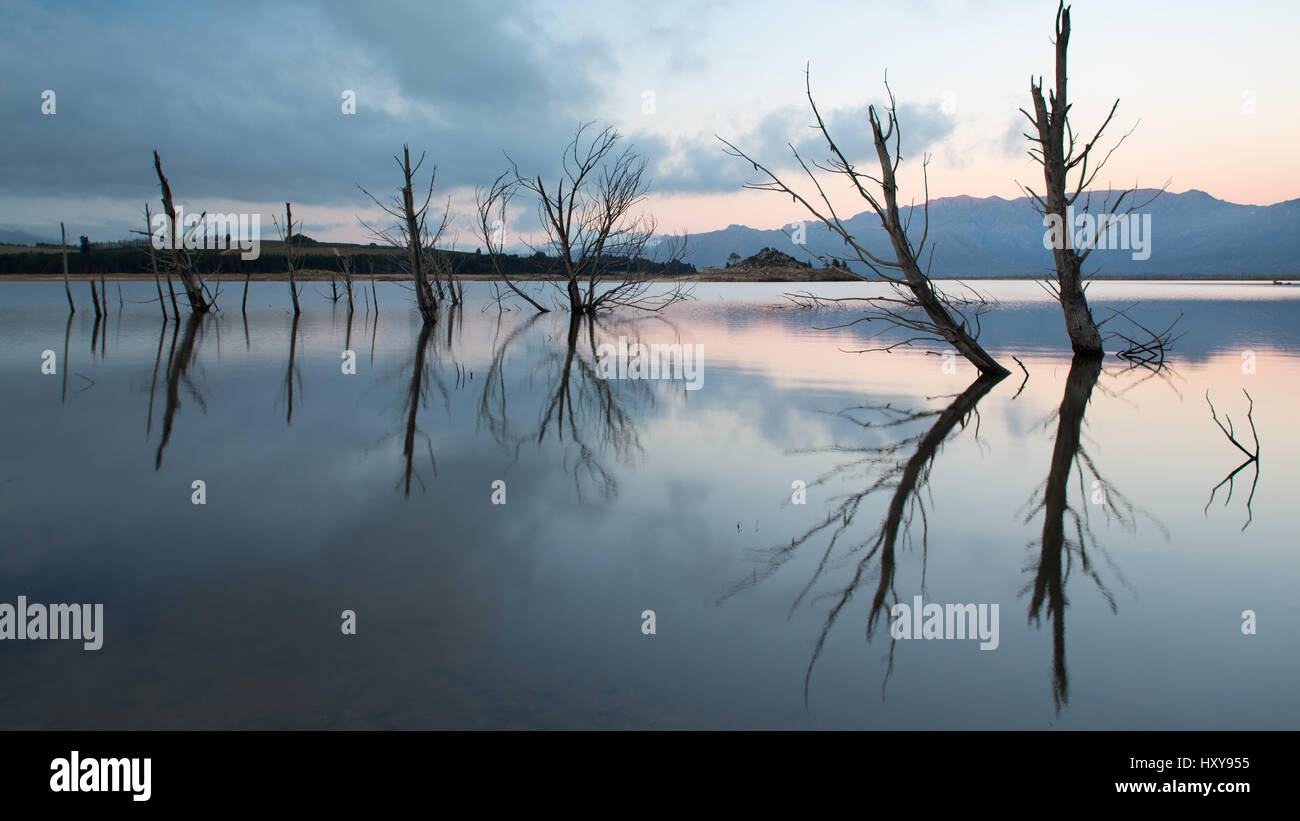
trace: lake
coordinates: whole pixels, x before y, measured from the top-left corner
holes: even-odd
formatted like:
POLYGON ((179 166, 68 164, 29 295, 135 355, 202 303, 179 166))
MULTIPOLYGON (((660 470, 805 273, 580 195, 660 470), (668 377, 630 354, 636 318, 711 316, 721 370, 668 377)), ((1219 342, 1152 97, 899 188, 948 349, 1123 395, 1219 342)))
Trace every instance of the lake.
MULTIPOLYGON (((1170 368, 1157 374, 1109 355, 1100 368, 1072 362, 1059 309, 1033 281, 979 283, 999 304, 982 318, 984 343, 1013 373, 992 385, 938 345, 852 354, 880 343, 854 310, 806 312, 781 296, 806 285, 698 285, 694 300, 647 319, 621 314, 571 328, 567 313, 497 312, 483 283, 467 285, 468 304, 423 333, 409 287, 381 282, 378 311, 330 303, 322 283, 305 283, 304 312, 295 324, 284 283, 253 283, 244 317, 234 282, 222 293, 223 312, 197 323, 162 321, 152 282, 109 288, 109 317, 96 326, 85 283, 73 283, 79 309, 70 322, 61 283, 0 284, 0 420, 6 433, 0 471, 0 602, 102 603, 102 641, 0 641, 0 728, 373 728, 1300 729, 1300 635, 1296 389, 1300 382, 1300 290, 1255 283, 1094 283, 1089 292, 1098 318, 1137 301, 1131 314, 1157 330, 1183 314, 1170 368), (601 346, 698 345, 697 378, 602 378, 601 346), (1205 395, 1250 448, 1249 393, 1261 457, 1211 494, 1246 458, 1216 426, 1205 395), (977 610, 995 642, 952 632, 977 610), (922 598, 913 622, 892 608, 922 598)), ((826 297, 861 293, 861 285, 810 286, 826 297)))

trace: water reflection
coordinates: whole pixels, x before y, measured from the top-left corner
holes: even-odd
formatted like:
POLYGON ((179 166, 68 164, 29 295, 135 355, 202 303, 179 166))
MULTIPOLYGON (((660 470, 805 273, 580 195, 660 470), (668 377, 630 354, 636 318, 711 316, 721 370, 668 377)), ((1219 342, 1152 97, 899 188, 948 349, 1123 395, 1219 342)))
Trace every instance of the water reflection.
POLYGON ((541 446, 551 437, 565 451, 562 463, 580 500, 595 494, 607 500, 618 496, 618 478, 610 463, 634 464, 642 452, 636 419, 645 415, 655 402, 654 389, 648 381, 603 379, 596 358, 599 338, 636 332, 637 321, 606 321, 575 313, 566 319, 563 345, 549 335, 523 352, 528 361, 523 369, 542 385, 540 407, 518 407, 509 402, 506 373, 509 354, 521 338, 535 338, 555 321, 548 315, 536 315, 512 330, 493 346, 492 358, 479 401, 479 422, 515 460, 525 442, 541 446))
MULTIPOLYGON (((1056 412, 1057 425, 1048 477, 1027 503, 1026 524, 1042 512, 1044 517, 1033 581, 1021 593, 1032 590, 1028 612, 1031 624, 1041 625, 1044 611, 1052 625, 1052 696, 1057 711, 1070 700, 1065 644, 1065 610, 1069 602, 1064 591, 1075 563, 1092 580, 1113 613, 1117 612, 1116 598, 1100 575, 1096 559, 1100 556, 1121 582, 1128 586, 1090 522, 1095 511, 1129 531, 1135 530, 1139 514, 1148 518, 1169 538, 1164 526, 1136 505, 1101 474, 1093 457, 1083 445, 1082 434, 1087 408, 1104 369, 1101 357, 1075 356, 1071 364, 1060 406, 1056 412), (1069 502, 1069 479, 1077 470, 1080 498, 1077 506, 1069 502)), ((1157 368, 1126 368, 1119 376, 1142 374, 1139 380, 1110 393, 1117 396, 1157 375, 1173 386, 1168 365, 1157 368)))
MULTIPOLYGON (((1293 483, 1260 481, 1246 533, 1237 513, 1201 512, 1210 489, 1239 460, 1212 421, 1205 390, 1249 444, 1247 387, 1261 439, 1278 465, 1300 459, 1288 414, 1300 366, 1293 300, 1202 304, 1175 373, 1100 372, 1059 353, 1059 308, 1008 308, 992 330, 1030 372, 991 386, 940 372, 931 356, 850 357, 851 336, 817 330, 807 317, 730 288, 671 312, 672 325, 479 311, 483 298, 425 331, 398 285, 387 289, 383 327, 347 324, 343 307, 309 306, 293 329, 282 284, 253 283, 247 310, 160 325, 151 284, 127 284, 111 359, 87 311, 69 321, 61 289, 14 285, 0 304, 0 420, 10 433, 0 471, 0 517, 8 540, 0 564, 13 594, 105 603, 109 640, 95 655, 52 641, 8 646, 2 727, 666 727, 927 729, 1295 726, 1300 667, 1287 643, 1296 631, 1293 483), (889 640, 890 604, 919 590, 930 600, 1003 603, 999 649, 982 653, 974 643, 910 642, 889 640), (703 389, 685 394, 681 381, 601 380, 596 349, 615 338, 702 343, 708 356, 703 389), (1153 527, 1115 527, 1143 516, 1120 487, 1173 529, 1172 551, 1153 527), (64 350, 62 375, 41 375, 34 364, 43 349, 64 350), (1236 616, 1249 606, 1269 628, 1244 637, 1236 616), (339 610, 360 613, 359 637, 338 634, 339 610), (808 480, 807 506, 786 505, 792 479, 808 480), (490 484, 510 480, 510 505, 492 507, 490 484), (1259 351, 1259 375, 1243 379, 1240 351, 1259 351), (340 350, 356 345, 357 373, 340 373, 340 350), (187 503, 196 476, 209 487, 206 507, 187 503), (644 608, 658 612, 658 636, 639 632, 644 608), (246 345, 216 346, 243 325, 246 345), (138 441, 139 410, 147 411, 145 446, 138 441), (183 533, 185 550, 158 534, 183 533)), ((1247 499, 1251 468, 1243 468, 1232 507, 1247 499)))
POLYGON ((427 406, 431 382, 437 385, 446 403, 447 397, 446 390, 435 369, 432 373, 428 361, 428 352, 435 325, 425 322, 422 326, 416 340, 414 353, 412 358, 411 373, 404 400, 404 410, 406 421, 403 443, 404 470, 402 480, 405 496, 409 497, 413 476, 423 489, 427 490, 424 480, 414 468, 414 458, 417 438, 423 436, 433 474, 437 475, 437 465, 430 436, 418 428, 418 416, 421 408, 427 406))
POLYGON ((295 381, 301 393, 302 387, 302 380, 301 371, 295 367, 299 323, 300 315, 295 312, 292 319, 288 348, 287 364, 281 390, 280 399, 285 400, 286 414, 286 425, 291 427, 294 407, 294 395, 295 381))
MULTIPOLYGON (((929 429, 880 444, 836 445, 811 451, 848 456, 808 485, 816 488, 837 480, 861 476, 861 488, 840 496, 826 519, 784 545, 768 551, 764 568, 727 590, 724 599, 772 574, 816 538, 830 534, 815 571, 791 605, 792 612, 809 593, 835 558, 837 544, 849 533, 864 502, 877 493, 889 493, 885 514, 875 532, 842 550, 845 557, 861 554, 847 583, 836 594, 811 655, 804 678, 805 704, 813 669, 840 614, 873 573, 878 577, 866 619, 866 634, 869 642, 885 611, 886 598, 892 594, 894 602, 899 601, 894 585, 897 549, 901 536, 905 545, 911 544, 914 520, 920 519, 919 545, 924 569, 927 556, 928 521, 927 492, 931 470, 942 445, 955 430, 964 430, 971 422, 978 441, 979 418, 977 405, 1006 375, 980 377, 942 408, 910 411, 890 403, 853 406, 837 414, 862 430, 891 430, 934 418, 929 429)), ((894 642, 891 638, 886 683, 893 666, 894 642)))
MULTIPOLYGON (((179 323, 173 323, 172 341, 166 368, 166 397, 161 438, 156 451, 155 470, 161 468, 164 451, 171 437, 175 415, 181 406, 180 390, 183 383, 198 406, 206 412, 206 402, 187 372, 197 358, 199 333, 203 320, 201 315, 191 314, 185 321, 184 331, 180 332, 179 323), (179 347, 176 341, 180 336, 179 347)), ((152 390, 149 404, 152 409, 152 390)))
POLYGON ((1065 652, 1065 583, 1076 554, 1084 571, 1096 582, 1114 611, 1115 601, 1092 567, 1087 549, 1089 542, 1096 542, 1089 529, 1085 538, 1087 507, 1083 502, 1084 517, 1068 504, 1068 481, 1080 454, 1080 436, 1087 405, 1102 370, 1101 357, 1076 356, 1072 363, 1058 415, 1058 422, 1049 474, 1041 492, 1041 499, 1025 519, 1030 520, 1039 510, 1044 512, 1041 546, 1034 577, 1029 612, 1031 621, 1040 622, 1045 602, 1052 629, 1053 662, 1052 685, 1053 698, 1058 710, 1068 699, 1068 677, 1065 652), (1071 517, 1075 538, 1072 542, 1065 538, 1066 515, 1071 517))
MULTIPOLYGON (((894 585, 899 547, 920 550, 920 590, 925 591, 929 530, 936 514, 929 479, 944 444, 954 433, 972 425, 974 442, 981 442, 979 404, 1005 377, 977 379, 945 406, 917 411, 891 402, 855 405, 834 414, 860 432, 877 435, 865 444, 840 443, 798 452, 832 454, 838 461, 807 486, 811 489, 851 480, 857 488, 831 498, 831 508, 825 518, 785 544, 760 552, 761 567, 725 590, 723 601, 771 576, 811 544, 823 542, 812 574, 792 602, 791 613, 810 595, 829 570, 850 564, 853 570, 835 592, 809 659, 803 682, 805 705, 814 669, 834 625, 858 592, 875 582, 864 622, 868 643, 900 598, 894 585), (856 519, 876 494, 888 497, 878 527, 863 539, 854 536, 856 519), (915 432, 916 424, 934 419, 928 428, 915 432), (899 437, 894 431, 914 431, 899 437)), ((1097 557, 1103 559, 1116 577, 1127 586, 1091 524, 1095 514, 1132 532, 1140 515, 1147 516, 1168 536, 1168 531, 1103 476, 1082 441, 1085 413, 1104 368, 1100 357, 1076 357, 1072 362, 1059 408, 1053 414, 1057 422, 1048 477, 1022 508, 1026 525, 1043 513, 1043 524, 1035 561, 1030 566, 1034 580, 1020 593, 1031 592, 1029 623, 1039 626, 1045 613, 1052 626, 1052 697, 1058 712, 1069 700, 1065 642, 1066 585, 1075 564, 1094 582, 1113 614, 1117 611, 1115 597, 1098 572, 1097 557), (1076 471, 1081 499, 1077 505, 1069 503, 1070 478, 1076 471)), ((1117 397, 1155 375, 1131 368, 1120 372, 1121 384, 1107 390, 1117 397), (1123 377, 1141 373, 1136 383, 1123 377)), ((893 672, 896 640, 891 634, 881 694, 893 672)), ((1027 377, 1008 401, 1015 401, 1025 389, 1027 377)), ((1164 366, 1160 375, 1172 385, 1173 377, 1164 366)))

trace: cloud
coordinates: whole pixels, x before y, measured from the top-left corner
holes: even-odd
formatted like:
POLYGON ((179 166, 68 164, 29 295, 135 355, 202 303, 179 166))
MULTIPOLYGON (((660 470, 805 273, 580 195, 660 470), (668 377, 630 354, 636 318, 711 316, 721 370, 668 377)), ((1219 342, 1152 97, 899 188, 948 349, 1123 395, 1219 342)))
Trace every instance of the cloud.
POLYGON ((0 50, 0 114, 7 126, 0 168, 7 196, 113 197, 137 203, 158 198, 151 154, 157 148, 179 198, 359 204, 355 181, 380 192, 395 181, 391 157, 406 141, 439 166, 439 187, 482 184, 504 168, 503 148, 523 161, 556 156, 578 122, 600 106, 612 60, 607 46, 580 36, 541 36, 532 10, 497 2, 425 3, 407 0, 377 9, 364 4, 300 2, 287 4, 232 2, 219 7, 118 5, 52 10, 32 4, 10 4, 0 50), (356 92, 356 116, 345 116, 341 110, 343 90, 356 92), (41 114, 41 92, 56 91, 56 114, 41 114))
MULTIPOLYGON (((650 160, 656 193, 714 193, 738 190, 748 181, 759 181, 761 174, 742 159, 726 155, 714 134, 670 138, 651 136, 635 138, 636 144, 650 160)), ((797 168, 791 145, 810 166, 813 160, 827 165, 831 153, 810 109, 792 105, 772 110, 760 119, 753 128, 738 136, 720 135, 774 172, 797 168)), ((953 134, 954 120, 937 104, 899 103, 897 110, 904 158, 916 157, 953 134)), ((822 111, 829 133, 853 163, 870 167, 876 163, 866 104, 822 111)))

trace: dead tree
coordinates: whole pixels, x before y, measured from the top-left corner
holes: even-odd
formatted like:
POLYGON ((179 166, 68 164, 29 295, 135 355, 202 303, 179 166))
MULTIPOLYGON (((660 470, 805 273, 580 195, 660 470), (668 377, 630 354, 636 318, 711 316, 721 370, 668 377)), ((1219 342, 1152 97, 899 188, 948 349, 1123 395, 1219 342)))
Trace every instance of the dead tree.
MULTIPOLYGON (((152 241, 152 217, 149 205, 146 201, 144 210, 146 219, 146 231, 132 231, 145 236, 148 242, 148 250, 151 267, 154 277, 161 311, 165 321, 167 316, 166 303, 161 288, 161 282, 154 245, 152 241)), ((173 304, 175 304, 174 293, 173 294, 173 304)))
MULTIPOLYGON (((430 247, 429 264, 438 293, 439 298, 445 298, 452 307, 460 306, 463 302, 464 295, 462 282, 457 278, 456 273, 458 266, 453 255, 437 247, 430 247)), ((454 244, 450 250, 454 251, 454 244)))
POLYGON ((93 305, 96 319, 102 316, 106 311, 106 305, 102 312, 99 299, 95 283, 92 275, 88 282, 91 285, 93 305))
MULTIPOLYGON (((209 300, 201 279, 185 246, 189 235, 182 235, 183 227, 177 224, 177 218, 169 183, 162 170, 158 152, 154 150, 154 161, 156 173, 160 184, 166 222, 166 235, 171 253, 171 266, 181 280, 190 303, 191 311, 198 314, 207 313, 213 306, 209 300)), ((203 223, 204 213, 194 229, 203 223)))
MULTIPOLYGON (((654 264, 670 265, 680 260, 686 249, 685 238, 656 238, 656 219, 639 211, 649 190, 645 176, 646 160, 630 147, 621 147, 622 135, 610 125, 588 138, 589 123, 581 125, 563 152, 561 178, 551 187, 540 175, 525 177, 512 159, 511 168, 485 193, 479 191, 479 226, 496 270, 501 273, 502 240, 487 223, 490 215, 499 212, 503 227, 506 202, 520 189, 534 196, 544 239, 541 250, 553 262, 546 281, 560 290, 563 303, 575 314, 593 314, 621 307, 656 312, 689 297, 689 290, 679 283, 656 290, 654 264)), ((514 293, 524 295, 507 279, 514 293)), ((535 300, 525 297, 529 303, 541 309, 535 300)))
MULTIPOLYGON (((151 265, 151 269, 155 279, 155 283, 160 305, 162 315, 165 321, 167 315, 165 299, 161 287, 161 280, 159 274, 155 250, 151 239, 148 238, 148 251, 151 265)), ((148 203, 145 204, 146 227, 147 232, 152 223, 150 208, 148 203)))
POLYGON ((1102 355, 1102 338, 1088 306, 1081 266, 1111 226, 1124 216, 1150 203, 1155 196, 1141 203, 1132 202, 1137 188, 1120 191, 1116 197, 1109 191, 1104 195, 1093 235, 1076 242, 1072 220, 1074 204, 1083 196, 1082 214, 1089 214, 1091 196, 1090 187, 1113 153, 1132 131, 1125 134, 1095 163, 1092 154, 1104 132, 1113 119, 1119 103, 1118 98, 1095 134, 1076 152, 1077 137, 1070 123, 1067 89, 1067 54, 1070 31, 1070 8, 1060 2, 1055 25, 1055 87, 1044 100, 1041 77, 1031 80, 1031 95, 1034 113, 1019 109, 1032 124, 1033 132, 1023 134, 1033 144, 1027 153, 1044 169, 1045 196, 1026 186, 1021 186, 1049 229, 1056 271, 1056 281, 1048 287, 1062 307, 1067 331, 1075 354, 1102 355), (1072 184, 1070 174, 1076 175, 1072 184))
POLYGON ((62 264, 66 294, 71 314, 75 313, 75 307, 71 293, 69 281, 66 242, 66 232, 63 221, 60 224, 61 234, 62 264))
POLYGON ((285 222, 282 226, 277 219, 275 223, 285 246, 286 262, 292 301, 295 317, 301 313, 299 301, 299 291, 296 285, 293 257, 292 242, 294 227, 291 210, 291 204, 286 201, 286 217, 285 222))
POLYGON ((334 247, 333 252, 337 260, 347 296, 349 317, 353 312, 354 308, 353 276, 354 264, 350 255, 346 255, 340 254, 338 249, 334 247))
MULTIPOLYGON (((886 79, 885 87, 889 98, 883 126, 875 105, 868 107, 868 117, 880 170, 880 177, 861 171, 851 163, 830 134, 811 93, 810 73, 806 70, 806 97, 831 156, 827 164, 805 161, 793 144, 788 144, 795 159, 815 188, 820 205, 791 188, 772 171, 720 136, 727 154, 749 161, 755 170, 768 177, 766 182, 746 184, 745 188, 779 192, 789 196, 839 237, 860 263, 875 275, 867 279, 888 283, 893 291, 891 296, 852 298, 835 302, 863 302, 871 306, 871 313, 854 322, 882 321, 889 328, 899 328, 913 335, 889 347, 906 346, 917 340, 942 339, 954 347, 982 373, 1004 377, 1009 372, 978 344, 979 327, 978 318, 986 306, 982 297, 971 301, 953 299, 935 286, 929 275, 929 263, 923 271, 920 260, 925 253, 928 236, 928 173, 925 177, 925 202, 919 242, 913 243, 909 231, 912 209, 906 222, 901 216, 897 200, 896 172, 901 162, 901 129, 897 118, 896 101, 886 79), (869 250, 847 227, 832 204, 813 168, 842 176, 875 213, 891 243, 894 259, 887 259, 869 250), (962 305, 974 305, 974 321, 965 317, 962 305)), ((924 173, 928 158, 921 163, 924 173)))
POLYGON ((375 282, 373 258, 369 262, 369 267, 370 281, 372 288, 372 300, 376 315, 379 313, 377 298, 377 292, 375 282))
POLYGON ((404 144, 402 158, 394 157, 402 174, 403 182, 393 203, 385 204, 363 187, 358 186, 367 197, 397 222, 394 226, 379 228, 360 222, 375 238, 390 246, 404 250, 407 254, 403 264, 412 279, 421 316, 427 324, 437 320, 438 300, 443 294, 442 282, 435 276, 434 282, 430 281, 431 258, 437 253, 436 246, 450 221, 450 199, 435 229, 430 230, 427 220, 436 178, 436 167, 432 170, 425 200, 417 206, 413 191, 415 178, 425 159, 423 152, 415 165, 411 165, 409 147, 404 144))

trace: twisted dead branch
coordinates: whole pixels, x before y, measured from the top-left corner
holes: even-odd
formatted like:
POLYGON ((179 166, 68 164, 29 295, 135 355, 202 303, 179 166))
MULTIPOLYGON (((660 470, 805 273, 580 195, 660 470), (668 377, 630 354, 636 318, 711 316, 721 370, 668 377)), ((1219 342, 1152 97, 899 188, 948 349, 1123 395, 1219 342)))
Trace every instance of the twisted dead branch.
MULTIPOLYGON (((901 161, 901 133, 895 98, 886 78, 885 87, 889 100, 882 123, 875 106, 868 106, 868 117, 879 166, 879 177, 857 169, 833 139, 811 93, 810 73, 806 68, 806 95, 817 127, 832 157, 825 163, 806 161, 792 143, 787 146, 817 194, 805 196, 781 180, 775 173, 729 141, 717 136, 728 155, 743 159, 768 178, 765 182, 745 184, 748 189, 778 192, 789 196, 828 228, 875 275, 872 279, 890 284, 893 296, 851 298, 832 301, 865 303, 872 312, 855 322, 882 321, 888 329, 899 328, 910 334, 906 339, 888 346, 885 351, 921 340, 942 339, 955 348, 983 373, 1004 376, 1009 372, 978 344, 978 316, 987 307, 983 300, 976 300, 975 318, 968 318, 962 310, 972 304, 950 297, 932 283, 928 262, 924 271, 919 261, 925 253, 929 230, 928 157, 922 160, 925 194, 920 240, 914 244, 908 232, 911 216, 905 223, 898 207, 896 173, 901 161), (841 176, 877 216, 891 243, 894 259, 886 259, 867 249, 849 230, 829 198, 814 169, 841 176)), ((802 305, 817 308, 829 302, 805 295, 802 305)), ((830 262, 818 255, 824 265, 830 262)))

